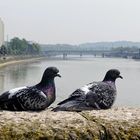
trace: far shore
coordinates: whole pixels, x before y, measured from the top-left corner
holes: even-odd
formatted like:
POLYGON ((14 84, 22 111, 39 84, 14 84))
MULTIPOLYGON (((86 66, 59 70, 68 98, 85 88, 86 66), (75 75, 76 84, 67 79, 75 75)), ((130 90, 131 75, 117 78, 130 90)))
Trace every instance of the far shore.
MULTIPOLYGON (((58 59, 58 57, 49 57, 38 55, 31 55, 33 56, 29 55, 24 56, 20 55, 22 56, 4 56, 0 57, 0 68, 10 65, 15 64, 22 63, 35 62, 41 60, 47 60, 45 59, 50 60, 66 60, 68 59, 63 59, 65 58, 61 57, 58 59)), ((76 59, 74 58, 68 58, 71 59, 76 59)), ((137 58, 136 60, 138 60, 137 58)))
POLYGON ((11 56, 9 57, 10 56, 6 57, 0 58, 0 68, 10 65, 15 64, 21 63, 32 62, 38 61, 43 59, 47 59, 46 58, 45 56, 11 56))

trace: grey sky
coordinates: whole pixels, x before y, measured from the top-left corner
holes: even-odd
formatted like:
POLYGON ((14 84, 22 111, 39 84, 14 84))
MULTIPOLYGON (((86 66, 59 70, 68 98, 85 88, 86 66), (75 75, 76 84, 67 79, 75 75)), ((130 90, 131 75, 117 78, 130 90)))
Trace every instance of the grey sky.
POLYGON ((21 38, 25 38, 28 40, 32 40, 36 41, 40 43, 66 43, 77 44, 85 42, 106 41, 126 40, 135 41, 140 41, 140 0, 0 0, 0 16, 4 22, 5 26, 5 34, 8 34, 10 38, 17 36, 21 38))

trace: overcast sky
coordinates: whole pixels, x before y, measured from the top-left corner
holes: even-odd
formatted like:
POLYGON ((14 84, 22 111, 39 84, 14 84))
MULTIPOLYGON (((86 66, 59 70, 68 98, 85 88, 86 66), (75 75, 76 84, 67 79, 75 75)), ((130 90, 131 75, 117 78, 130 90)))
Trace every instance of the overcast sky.
POLYGON ((10 39, 15 36, 29 40, 35 41, 41 43, 65 43, 76 44, 88 42, 109 41, 123 40, 136 41, 140 41, 140 0, 0 0, 0 15, 5 25, 5 39, 7 34, 10 39))

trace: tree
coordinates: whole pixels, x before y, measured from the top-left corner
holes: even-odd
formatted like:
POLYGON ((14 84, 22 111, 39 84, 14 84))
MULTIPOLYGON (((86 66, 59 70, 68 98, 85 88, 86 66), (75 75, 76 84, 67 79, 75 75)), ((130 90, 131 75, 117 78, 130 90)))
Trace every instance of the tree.
POLYGON ((4 56, 7 54, 7 49, 5 45, 2 45, 0 49, 0 54, 4 56))
POLYGON ((32 46, 32 50, 33 54, 39 54, 40 50, 40 48, 38 44, 37 43, 33 43, 32 46))
POLYGON ((11 39, 8 46, 7 47, 8 53, 14 55, 21 55, 25 54, 23 55, 30 54, 39 54, 40 52, 40 46, 36 43, 31 43, 27 41, 24 39, 22 39, 22 40, 16 37, 12 39, 11 39))

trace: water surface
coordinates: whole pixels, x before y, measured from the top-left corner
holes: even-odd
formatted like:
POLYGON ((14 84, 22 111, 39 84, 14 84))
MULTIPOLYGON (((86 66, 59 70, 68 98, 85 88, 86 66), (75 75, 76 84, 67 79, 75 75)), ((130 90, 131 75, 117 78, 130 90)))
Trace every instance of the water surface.
POLYGON ((116 84, 118 92, 117 98, 115 104, 115 106, 130 106, 134 107, 136 106, 140 106, 140 61, 136 61, 128 59, 121 59, 99 58, 74 58, 76 59, 62 60, 44 60, 33 63, 26 63, 11 65, 6 67, 0 68, 0 93, 1 93, 12 88, 18 87, 26 85, 33 85, 39 82, 41 79, 43 72, 46 68, 50 66, 54 66, 58 67, 62 76, 62 78, 57 78, 55 79, 57 95, 57 99, 53 105, 55 105, 60 101, 64 99, 77 88, 83 86, 83 85, 93 81, 101 81, 104 77, 106 71, 112 68, 114 69, 115 68, 120 70, 122 75, 124 79, 123 80, 119 79, 117 79, 116 84))

